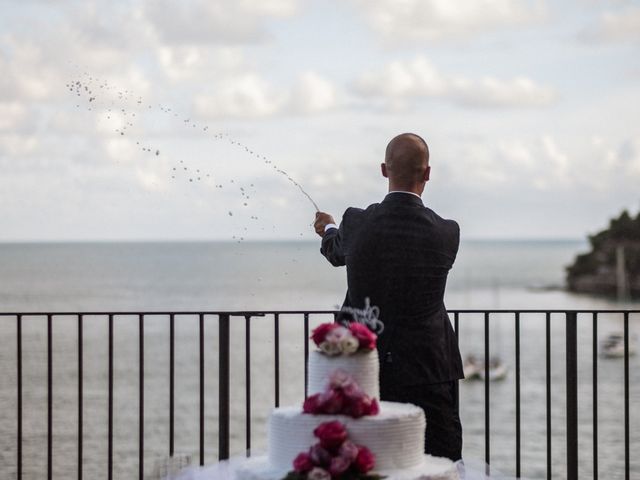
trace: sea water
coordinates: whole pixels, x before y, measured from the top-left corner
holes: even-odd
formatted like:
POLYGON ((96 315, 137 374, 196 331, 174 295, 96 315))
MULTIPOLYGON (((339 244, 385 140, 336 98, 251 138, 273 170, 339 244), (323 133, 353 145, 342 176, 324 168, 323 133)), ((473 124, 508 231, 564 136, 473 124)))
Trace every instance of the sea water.
MULTIPOLYGON (((69 311, 332 310, 342 303, 346 286, 345 270, 333 267, 319 254, 319 242, 147 243, 0 244, 0 311, 69 311)), ((565 266, 586 246, 583 242, 533 241, 464 241, 449 279, 446 300, 449 309, 593 309, 640 307, 601 298, 569 294, 562 289, 565 266)), ((521 322, 522 474, 534 478, 546 477, 545 315, 523 315, 521 322)), ((135 478, 138 470, 138 318, 122 316, 114 321, 114 478, 135 478)), ((77 471, 77 319, 57 316, 53 322, 53 478, 70 478, 77 471)), ((107 452, 107 318, 88 316, 84 321, 83 467, 85 478, 106 478, 107 452)), ((156 478, 162 473, 169 451, 169 319, 165 316, 150 316, 145 319, 145 477, 156 478)), ((28 317, 23 320, 23 479, 38 479, 46 476, 46 377, 46 317, 28 317)), ((515 364, 513 315, 496 314, 491 317, 490 340, 491 355, 498 356, 510 370, 504 382, 491 382, 490 420, 491 465, 508 474, 515 473, 515 364)), ((199 423, 198 319, 194 316, 176 317, 175 453, 184 462, 198 463, 199 423)), ((623 478, 624 445, 622 360, 599 359, 599 476, 623 478)), ((251 319, 251 402, 252 452, 265 449, 265 422, 274 403, 274 323, 272 315, 251 319)), ((0 478, 16 478, 16 317, 0 317, 0 478)), ((551 325, 552 464, 554 478, 565 478, 566 447, 564 326, 563 315, 553 315, 551 325)), ((591 315, 578 317, 580 471, 581 478, 592 476, 592 352, 591 315)), ((280 321, 280 404, 301 404, 303 396, 303 332, 301 316, 283 316, 280 321)), ((231 326, 231 454, 245 455, 245 318, 233 316, 231 326)), ((217 318, 205 317, 205 463, 215 462, 218 453, 217 318)), ((464 456, 484 460, 484 383, 461 381, 460 406, 464 432, 464 456)), ((483 356, 483 315, 460 316, 461 354, 483 356)), ((632 407, 640 402, 638 359, 631 356, 631 452, 640 446, 640 422, 632 407)), ((599 338, 622 330, 622 317, 602 314, 599 324, 599 338)), ((311 318, 311 327, 331 318, 319 316, 311 318)), ((631 316, 631 332, 637 332, 638 316, 631 316)), ((639 472, 640 464, 632 457, 632 472, 639 472)))

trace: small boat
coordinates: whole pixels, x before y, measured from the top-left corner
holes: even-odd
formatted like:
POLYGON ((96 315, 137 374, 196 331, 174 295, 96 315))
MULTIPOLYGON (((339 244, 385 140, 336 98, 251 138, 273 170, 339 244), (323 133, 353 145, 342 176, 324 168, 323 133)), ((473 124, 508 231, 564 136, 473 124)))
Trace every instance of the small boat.
MULTIPOLYGON (((619 333, 613 333, 604 338, 600 343, 600 352, 602 357, 607 358, 624 358, 624 335, 619 333)), ((636 354, 636 335, 629 336, 628 353, 630 357, 636 354)))
MULTIPOLYGON (((485 380, 485 366, 484 362, 473 355, 466 356, 463 366, 465 380, 485 380)), ((500 381, 505 379, 508 373, 508 367, 497 357, 490 358, 489 367, 489 381, 500 381)))
POLYGON ((484 364, 473 355, 468 355, 465 359, 463 363, 463 368, 465 380, 469 380, 480 379, 480 371, 484 369, 484 364))

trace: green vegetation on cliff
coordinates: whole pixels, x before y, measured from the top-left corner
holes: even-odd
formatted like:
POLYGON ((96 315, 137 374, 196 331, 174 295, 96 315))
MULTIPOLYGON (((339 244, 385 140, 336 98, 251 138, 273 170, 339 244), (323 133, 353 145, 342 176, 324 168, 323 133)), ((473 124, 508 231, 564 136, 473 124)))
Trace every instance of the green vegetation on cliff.
POLYGON ((613 295, 621 292, 636 297, 640 297, 640 212, 634 219, 625 209, 619 217, 611 220, 609 228, 589 237, 591 249, 588 253, 578 255, 572 265, 567 268, 567 285, 570 291, 613 295))

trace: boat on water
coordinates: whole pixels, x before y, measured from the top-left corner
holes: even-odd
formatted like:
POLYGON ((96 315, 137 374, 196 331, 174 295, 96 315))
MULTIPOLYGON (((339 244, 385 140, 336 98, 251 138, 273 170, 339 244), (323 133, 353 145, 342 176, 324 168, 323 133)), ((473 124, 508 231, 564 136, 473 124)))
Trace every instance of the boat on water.
MULTIPOLYGON (((624 357, 624 335, 620 333, 613 333, 606 336, 600 343, 600 353, 603 358, 620 358, 624 357)), ((637 337, 633 335, 629 337, 628 352, 629 356, 632 356, 636 354, 636 349, 637 337)))
MULTIPOLYGON (((469 355, 464 360, 463 365, 465 380, 485 380, 485 375, 486 373, 484 360, 480 359, 473 355, 469 355)), ((489 363, 489 381, 499 381, 503 380, 507 377, 509 368, 503 363, 499 357, 491 357, 489 363)))

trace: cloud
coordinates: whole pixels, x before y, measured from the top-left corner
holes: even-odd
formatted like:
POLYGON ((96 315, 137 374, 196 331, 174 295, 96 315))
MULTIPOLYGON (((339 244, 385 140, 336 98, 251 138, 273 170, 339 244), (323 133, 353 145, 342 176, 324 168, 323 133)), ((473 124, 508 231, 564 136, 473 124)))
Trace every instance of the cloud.
POLYGON ((371 27, 387 41, 391 43, 399 43, 409 41, 435 41, 466 38, 482 33, 499 29, 519 26, 538 21, 546 16, 543 2, 527 2, 520 0, 460 0, 456 1, 442 0, 352 0, 362 11, 371 27))
POLYGON ((238 47, 217 47, 192 45, 182 46, 174 46, 162 45, 156 49, 156 56, 161 69, 169 80, 176 82, 192 81, 201 82, 224 73, 236 71, 246 67, 246 62, 242 50, 238 47))
POLYGON ((144 15, 163 42, 173 44, 233 44, 256 43, 266 38, 264 20, 268 18, 288 18, 297 11, 298 0, 188 0, 177 2, 166 0, 147 0, 144 5, 144 15))
POLYGON ((579 38, 588 43, 603 43, 633 41, 640 41, 640 7, 630 7, 618 12, 606 12, 602 14, 596 23, 586 28, 579 34, 579 38))
POLYGON ((205 118, 222 118, 226 117, 247 118, 256 118, 270 116, 278 113, 282 110, 285 103, 284 94, 280 92, 259 75, 255 73, 248 73, 216 83, 215 93, 209 94, 202 94, 196 97, 194 106, 197 114, 205 118))
POLYGON ((288 114, 301 114, 310 115, 330 111, 338 106, 336 89, 332 83, 315 72, 310 71, 300 74, 292 88, 277 88, 256 72, 249 72, 231 76, 214 84, 214 93, 197 95, 194 105, 194 109, 199 116, 209 119, 230 118, 260 118, 288 114))
POLYGON ((28 118, 28 110, 24 104, 15 101, 13 102, 0 103, 0 132, 5 131, 15 131, 24 126, 28 118))
POLYGON ((40 143, 37 137, 33 135, 24 135, 12 133, 7 133, 5 134, 0 134, 0 157, 5 156, 8 158, 13 159, 31 156, 40 152, 40 143))
POLYGON ((406 108, 413 99, 429 97, 443 98, 460 105, 474 107, 539 107, 551 104, 557 98, 553 88, 538 85, 531 79, 524 77, 517 77, 510 80, 503 80, 487 76, 476 80, 458 76, 448 75, 438 70, 429 60, 420 55, 412 60, 391 62, 378 72, 369 72, 362 75, 353 85, 353 91, 364 98, 381 100, 388 107, 399 109, 406 108))
POLYGON ((334 85, 328 80, 314 72, 310 71, 301 74, 293 90, 289 101, 292 111, 304 114, 312 114, 330 111, 338 105, 337 93, 334 85))

